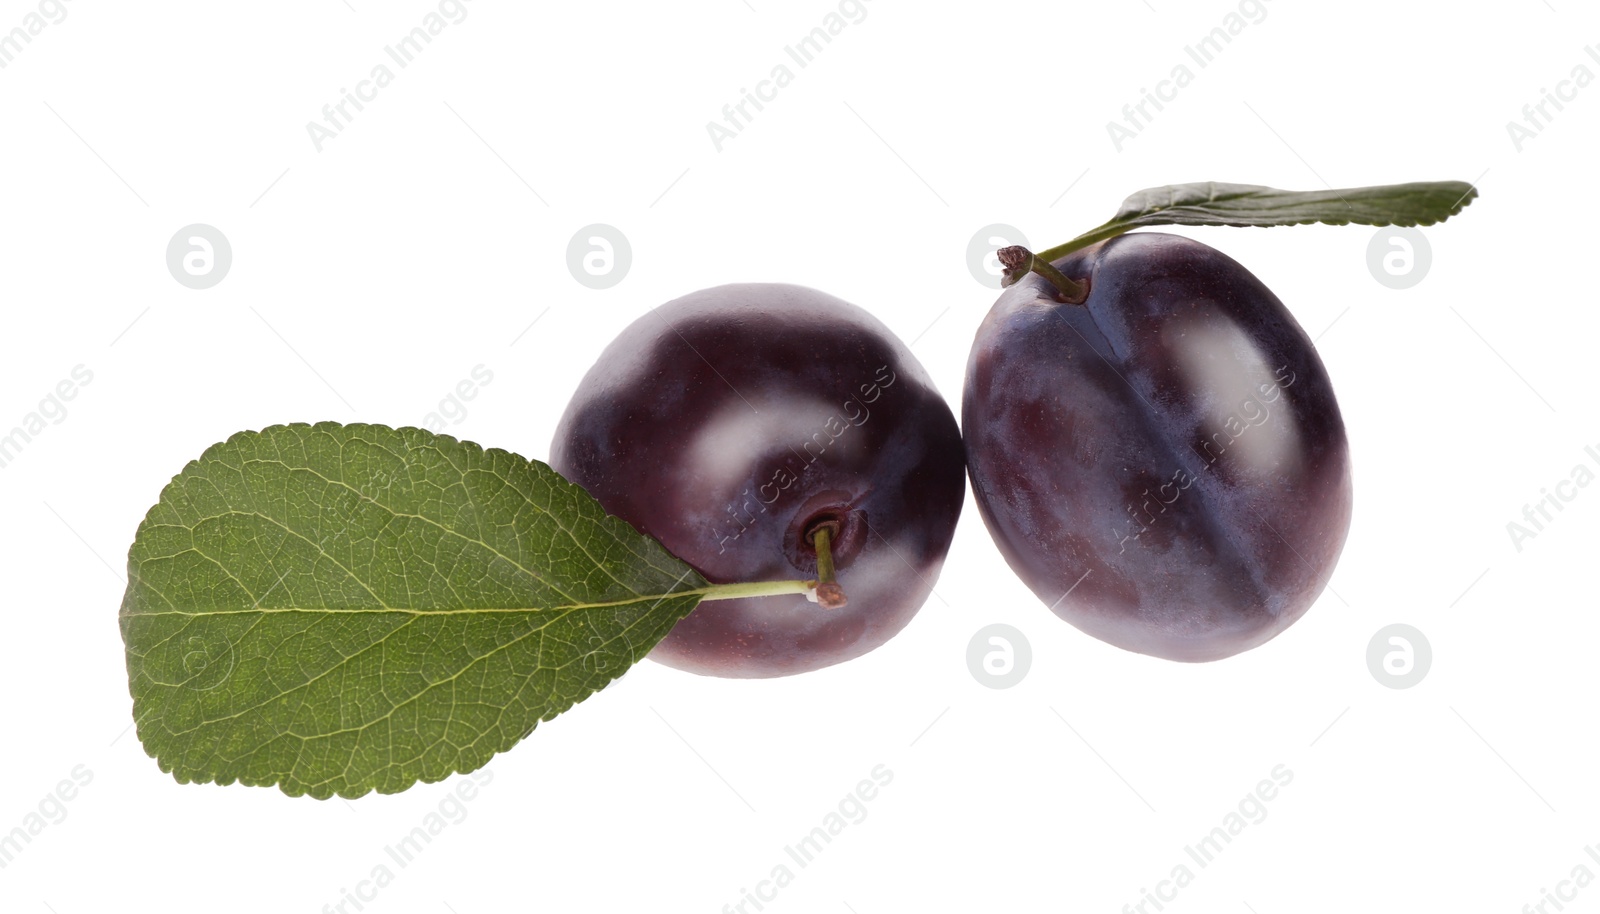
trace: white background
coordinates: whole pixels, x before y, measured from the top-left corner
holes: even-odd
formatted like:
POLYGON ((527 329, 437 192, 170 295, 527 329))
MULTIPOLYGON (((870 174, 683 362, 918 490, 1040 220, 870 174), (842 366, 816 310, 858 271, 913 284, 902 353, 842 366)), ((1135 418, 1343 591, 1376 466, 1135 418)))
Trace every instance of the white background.
MULTIPOLYGON (((1600 87, 1584 87, 1519 151, 1505 126, 1581 65, 1599 75, 1600 16, 1572 0, 1506 0, 1444 16, 1429 4, 1272 2, 1203 70, 1183 52, 1240 6, 1226 2, 916 4, 875 0, 804 70, 782 53, 838 5, 755 0, 555 5, 476 0, 319 153, 305 130, 436 5, 299 0, 236 12, 228 4, 73 2, 0 71, 1 430, 11 428, 80 363, 94 373, 68 410, 0 471, 5 593, 0 609, 0 833, 17 826, 80 764, 93 780, 0 871, 0 907, 9 912, 332 910, 383 862, 396 872, 366 910, 475 914, 507 910, 722 911, 785 862, 796 872, 766 910, 874 914, 919 910, 1123 910, 1184 862, 1196 873, 1168 911, 1520 910, 1569 877, 1599 838, 1592 653, 1600 628, 1593 582, 1600 486, 1587 487, 1519 551, 1506 526, 1598 451, 1593 194, 1600 87), (1357 486, 1354 524, 1330 590, 1291 631, 1253 652, 1209 665, 1176 665, 1111 649, 1054 618, 1007 569, 969 501, 935 597, 902 635, 866 658, 776 682, 703 679, 648 663, 491 762, 492 781, 406 869, 382 852, 438 808, 457 780, 355 801, 292 799, 273 789, 178 785, 144 754, 134 733, 116 614, 133 530, 173 473, 229 433, 287 421, 418 423, 478 364, 494 373, 452 434, 542 459, 566 398, 609 338, 653 305, 727 281, 792 281, 862 304, 903 336, 956 408, 971 336, 994 296, 968 273, 965 248, 980 226, 1007 222, 1042 249, 1103 221, 1132 190, 1186 180, 1238 181, 1301 189, 1449 178, 1478 182, 1483 197, 1452 222, 1426 230, 1433 265, 1413 289, 1387 289, 1368 270, 1369 227, 1177 230, 1228 252, 1262 277, 1317 340, 1348 423, 1357 486), (181 287, 165 268, 167 241, 189 223, 214 224, 232 241, 232 272, 205 292, 181 287), (987 689, 967 670, 967 641, 991 621, 1013 624, 1032 643, 1032 671, 1014 689, 987 689), (572 233, 597 221, 621 228, 634 249, 630 273, 606 291, 579 285, 564 261, 572 233), (1432 671, 1413 689, 1385 688, 1366 667, 1368 639, 1394 621, 1416 625, 1433 645, 1432 671), (880 764, 894 779, 806 869, 783 854, 880 764), (1184 855, 1279 764, 1294 778, 1208 868, 1184 855), (781 62, 794 81, 718 152, 705 127, 781 62), (1105 126, 1182 63, 1195 78, 1119 151, 1105 126)), ((21 24, 37 3, 4 0, 0 31, 21 24)), ((1577 911, 1600 906, 1598 884, 1578 891, 1577 911)))

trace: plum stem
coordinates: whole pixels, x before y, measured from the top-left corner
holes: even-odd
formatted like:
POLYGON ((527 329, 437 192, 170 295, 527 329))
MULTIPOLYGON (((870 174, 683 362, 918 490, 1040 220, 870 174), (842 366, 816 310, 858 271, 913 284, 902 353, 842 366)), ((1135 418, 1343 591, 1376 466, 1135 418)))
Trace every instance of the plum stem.
POLYGON ((831 546, 836 524, 824 523, 817 526, 811 535, 811 539, 817 554, 818 578, 816 592, 819 604, 826 609, 839 609, 847 605, 847 599, 841 585, 837 582, 831 546))
POLYGON ((727 600, 761 596, 800 595, 810 593, 818 587, 818 581, 788 580, 774 581, 721 584, 713 584, 699 591, 702 601, 727 600))
POLYGON ((772 581, 719 584, 713 584, 699 590, 685 593, 699 593, 702 601, 730 600, 767 596, 796 595, 814 595, 818 604, 826 609, 838 609, 846 605, 845 595, 840 585, 835 581, 805 580, 780 580, 772 581))
POLYGON ((765 596, 804 594, 812 597, 823 609, 840 609, 847 605, 846 594, 837 580, 832 551, 832 540, 839 527, 837 520, 828 519, 816 524, 806 537, 817 552, 818 577, 814 581, 790 580, 720 584, 712 584, 698 591, 702 601, 726 600, 765 596))
POLYGON ((1048 260, 1019 245, 1013 245, 998 250, 995 255, 1007 272, 1002 281, 1003 286, 1011 286, 1029 272, 1037 274, 1055 289, 1057 299, 1065 303, 1082 304, 1087 300, 1089 290, 1086 283, 1076 281, 1066 276, 1048 260))

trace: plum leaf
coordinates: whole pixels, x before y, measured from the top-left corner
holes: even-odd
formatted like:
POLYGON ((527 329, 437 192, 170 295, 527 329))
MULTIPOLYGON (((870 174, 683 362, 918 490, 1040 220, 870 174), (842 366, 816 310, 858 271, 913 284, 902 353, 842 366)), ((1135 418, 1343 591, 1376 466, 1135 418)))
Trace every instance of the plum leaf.
POLYGON ((540 462, 413 428, 325 423, 280 426, 238 434, 210 448, 172 480, 139 528, 129 554, 127 590, 119 613, 138 735, 148 753, 179 781, 276 785, 289 795, 344 796, 391 792, 478 768, 549 719, 602 688, 644 655, 707 594, 707 581, 655 541, 605 513, 597 501, 540 462))
POLYGON ((1137 228, 1162 225, 1267 227, 1316 223, 1408 226, 1431 225, 1457 214, 1479 194, 1471 183, 1459 181, 1436 181, 1313 191, 1288 191, 1255 185, 1203 182, 1144 189, 1128 197, 1111 220, 1073 240, 1035 255, 1049 264, 1092 244, 1137 228))
POLYGON ((1313 191, 1285 191, 1262 186, 1206 182, 1147 189, 1128 197, 1112 221, 1118 223, 1196 225, 1265 226, 1314 223, 1417 226, 1434 224, 1456 214, 1478 194, 1475 188, 1466 182, 1444 181, 1313 191))

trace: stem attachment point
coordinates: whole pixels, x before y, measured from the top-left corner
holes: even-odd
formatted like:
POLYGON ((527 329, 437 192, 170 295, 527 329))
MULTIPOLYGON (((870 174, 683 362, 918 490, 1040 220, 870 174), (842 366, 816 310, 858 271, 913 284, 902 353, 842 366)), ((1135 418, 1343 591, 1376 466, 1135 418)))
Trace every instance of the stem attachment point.
POLYGON ((825 609, 839 609, 847 606, 847 598, 841 586, 837 581, 832 552, 832 540, 838 529, 838 524, 835 520, 818 524, 811 532, 809 538, 816 550, 818 575, 815 593, 819 605, 825 609))
POLYGON ((1068 277, 1047 260, 1036 255, 1024 246, 1014 245, 999 249, 996 253, 997 258, 1007 272, 1002 279, 1002 287, 1010 287, 1030 272, 1040 276, 1056 290, 1056 299, 1064 303, 1082 304, 1086 301, 1089 291, 1087 282, 1079 282, 1068 277))

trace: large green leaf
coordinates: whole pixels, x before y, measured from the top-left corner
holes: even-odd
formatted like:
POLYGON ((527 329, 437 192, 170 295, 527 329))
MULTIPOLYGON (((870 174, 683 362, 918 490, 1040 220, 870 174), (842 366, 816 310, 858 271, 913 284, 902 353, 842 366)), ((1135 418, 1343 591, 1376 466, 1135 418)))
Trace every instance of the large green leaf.
POLYGON ((181 782, 276 784, 288 794, 323 797, 394 791, 475 768, 625 671, 695 607, 708 586, 701 576, 540 462, 412 428, 322 423, 243 432, 209 449, 170 483, 139 529, 129 556, 127 589, 120 615, 138 735, 149 753, 181 782))

